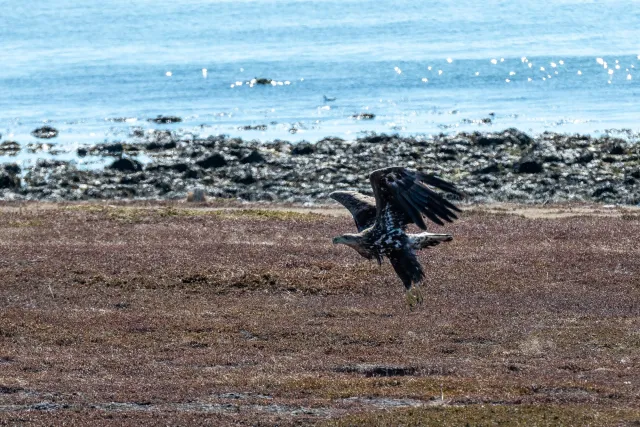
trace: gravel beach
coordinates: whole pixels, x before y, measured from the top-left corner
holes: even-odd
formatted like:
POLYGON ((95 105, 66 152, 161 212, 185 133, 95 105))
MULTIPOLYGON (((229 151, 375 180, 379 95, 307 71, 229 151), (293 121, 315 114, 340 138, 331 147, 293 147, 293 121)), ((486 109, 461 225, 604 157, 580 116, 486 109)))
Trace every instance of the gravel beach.
MULTIPOLYGON (((640 204, 640 148, 638 135, 619 131, 599 137, 545 132, 534 137, 515 129, 508 129, 500 132, 462 133, 451 135, 404 137, 394 135, 372 134, 350 141, 330 137, 314 142, 291 142, 279 140, 264 142, 219 136, 202 138, 187 132, 159 130, 148 132, 132 132, 127 141, 80 146, 77 150, 77 157, 95 156, 106 166, 93 169, 79 168, 73 160, 42 159, 24 168, 13 162, 0 165, 0 198, 7 200, 45 200, 49 201, 107 199, 181 199, 195 189, 203 189, 207 197, 240 199, 250 201, 312 203, 327 201, 330 192, 340 188, 371 192, 367 176, 374 169, 392 165, 400 165, 432 172, 456 183, 466 194, 469 202, 561 203, 574 201, 634 205, 640 204)), ((3 141, 0 148, 6 156, 20 151, 20 145, 14 141, 3 141)))

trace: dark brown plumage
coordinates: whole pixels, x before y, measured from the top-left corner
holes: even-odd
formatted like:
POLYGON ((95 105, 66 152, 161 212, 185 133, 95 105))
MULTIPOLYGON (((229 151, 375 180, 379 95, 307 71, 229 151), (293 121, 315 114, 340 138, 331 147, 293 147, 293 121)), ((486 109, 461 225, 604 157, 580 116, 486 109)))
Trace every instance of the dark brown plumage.
POLYGON ((401 167, 391 167, 373 171, 369 177, 375 198, 351 191, 343 191, 333 192, 330 196, 342 204, 351 212, 359 232, 355 234, 347 234, 334 238, 334 244, 346 244, 354 249, 367 259, 376 259, 380 264, 385 257, 389 259, 396 273, 402 281, 407 291, 416 290, 416 301, 420 303, 422 298, 415 286, 424 278, 424 273, 415 253, 417 250, 451 240, 452 236, 445 234, 422 233, 418 234, 406 234, 406 227, 412 223, 426 231, 426 225, 423 216, 440 225, 455 220, 460 209, 443 197, 436 189, 462 197, 463 195, 454 185, 435 176, 401 167))

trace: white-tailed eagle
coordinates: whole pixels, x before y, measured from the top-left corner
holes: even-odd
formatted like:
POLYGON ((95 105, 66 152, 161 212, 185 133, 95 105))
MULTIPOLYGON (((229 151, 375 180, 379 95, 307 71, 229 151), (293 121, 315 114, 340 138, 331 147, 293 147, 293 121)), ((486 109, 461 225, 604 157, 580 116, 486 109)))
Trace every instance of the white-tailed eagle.
POLYGON ((365 258, 377 260, 380 265, 385 256, 389 259, 396 273, 402 281, 407 291, 407 302, 412 306, 422 302, 423 297, 417 285, 424 277, 424 272, 414 251, 452 240, 452 235, 423 232, 418 234, 407 234, 407 226, 413 223, 423 230, 427 228, 423 216, 440 225, 457 219, 456 212, 462 211, 430 187, 461 197, 464 196, 454 185, 433 175, 400 167, 389 167, 372 172, 369 177, 375 198, 352 191, 337 191, 330 194, 332 198, 342 204, 351 212, 358 230, 358 234, 344 234, 333 239, 333 244, 344 244, 354 249, 365 258))

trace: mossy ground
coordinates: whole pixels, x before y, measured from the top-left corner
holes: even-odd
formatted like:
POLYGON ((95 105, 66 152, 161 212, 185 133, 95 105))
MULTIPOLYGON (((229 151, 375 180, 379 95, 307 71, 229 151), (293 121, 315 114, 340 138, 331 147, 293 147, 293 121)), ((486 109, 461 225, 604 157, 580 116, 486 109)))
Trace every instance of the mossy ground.
POLYGON ((90 205, 10 206, 0 209, 0 302, 0 424, 86 425, 227 424, 262 425, 330 424, 337 425, 636 425, 640 420, 640 253, 640 224, 634 211, 612 216, 571 209, 543 219, 511 214, 508 210, 475 208, 462 214, 460 221, 446 228, 456 239, 419 255, 427 273, 424 306, 411 312, 405 306, 403 289, 389 265, 372 265, 347 248, 331 245, 331 237, 355 229, 350 218, 313 212, 234 206, 190 206, 167 203, 159 205, 90 205))

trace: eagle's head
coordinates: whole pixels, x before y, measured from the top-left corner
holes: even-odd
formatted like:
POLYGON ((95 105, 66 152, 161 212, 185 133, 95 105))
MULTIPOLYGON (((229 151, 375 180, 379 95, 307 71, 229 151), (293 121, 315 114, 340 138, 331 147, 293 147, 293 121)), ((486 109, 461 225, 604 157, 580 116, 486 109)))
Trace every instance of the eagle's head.
POLYGON ((361 236, 358 234, 343 234, 345 235, 338 236, 333 239, 333 244, 344 244, 351 247, 355 247, 360 245, 360 240, 361 236))
POLYGON ((333 239, 333 244, 344 244, 352 248, 358 252, 362 256, 368 259, 372 259, 372 255, 362 243, 363 238, 361 234, 343 234, 345 235, 338 236, 333 239))

